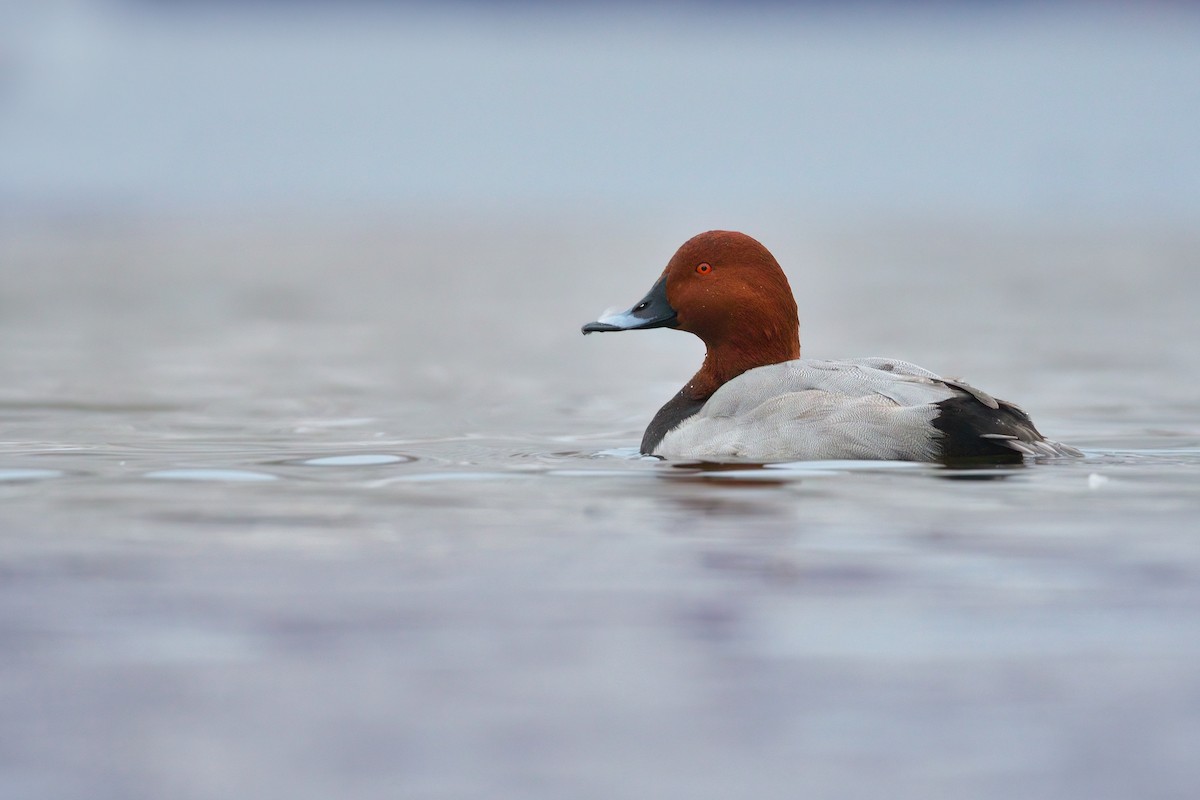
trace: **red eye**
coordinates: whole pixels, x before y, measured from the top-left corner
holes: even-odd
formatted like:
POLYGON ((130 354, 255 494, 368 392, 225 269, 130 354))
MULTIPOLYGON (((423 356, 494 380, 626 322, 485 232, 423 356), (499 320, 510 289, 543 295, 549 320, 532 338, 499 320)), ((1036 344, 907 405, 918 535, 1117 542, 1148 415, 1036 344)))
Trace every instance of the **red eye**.
POLYGON ((703 275, 709 274, 712 270, 711 264, 705 263, 700 263, 696 268, 696 273, 703 275))

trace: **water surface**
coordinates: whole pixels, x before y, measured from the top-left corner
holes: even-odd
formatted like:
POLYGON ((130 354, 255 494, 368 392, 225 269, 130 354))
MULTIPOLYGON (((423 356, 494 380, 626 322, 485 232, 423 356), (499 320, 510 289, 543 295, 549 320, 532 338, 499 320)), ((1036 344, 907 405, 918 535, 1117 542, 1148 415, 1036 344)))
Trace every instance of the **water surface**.
POLYGON ((1200 781, 1193 750, 1200 733, 1200 537, 1200 443, 1194 235, 1166 230, 855 225, 854 229, 775 227, 762 234, 788 270, 798 294, 809 356, 902 356, 1023 403, 1046 433, 1084 448, 1085 459, 970 471, 915 464, 834 462, 725 469, 637 458, 641 427, 699 363, 699 344, 671 330, 583 339, 577 329, 603 307, 638 299, 687 231, 573 221, 382 219, 355 224, 58 223, 5 234, 0 341, 0 792, 9 797, 912 797, 1191 797, 1200 781))

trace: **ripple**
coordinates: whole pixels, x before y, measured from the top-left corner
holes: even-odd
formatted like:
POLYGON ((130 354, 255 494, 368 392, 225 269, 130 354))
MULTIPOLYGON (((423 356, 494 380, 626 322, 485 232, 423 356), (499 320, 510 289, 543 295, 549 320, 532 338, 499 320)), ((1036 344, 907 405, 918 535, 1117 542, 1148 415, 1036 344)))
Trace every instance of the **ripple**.
POLYGON ((912 469, 921 470, 928 469, 929 465, 925 463, 910 461, 867 460, 851 460, 819 460, 788 462, 765 464, 764 469, 783 470, 788 472, 807 473, 832 471, 836 472, 869 471, 905 469, 912 469))
POLYGON ((778 483, 793 478, 821 476, 836 476, 844 473, 838 470, 828 469, 782 470, 748 470, 713 471, 697 473, 694 477, 717 481, 729 480, 778 483))
POLYGON ((929 465, 916 462, 863 460, 814 460, 763 464, 728 462, 690 462, 671 464, 674 468, 686 473, 687 477, 716 481, 737 481, 767 483, 780 483, 801 478, 835 476, 856 472, 871 472, 883 470, 926 470, 929 465))
POLYGON ((356 454, 354 455, 330 456, 305 459, 294 463, 310 466, 373 466, 402 463, 409 463, 417 460, 415 456, 386 454, 356 454))
POLYGON ((655 456, 644 456, 637 447, 621 447, 606 449, 594 452, 591 456, 593 458, 612 458, 628 460, 662 460, 655 456))
POLYGON ((541 473, 549 476, 562 477, 603 478, 628 478, 629 476, 638 474, 636 470, 620 469, 552 469, 541 473))
POLYGON ((462 482, 505 480, 528 477, 535 473, 515 471, 511 472, 453 472, 425 473, 395 477, 380 482, 375 485, 388 485, 396 483, 462 482))
POLYGON ((261 482, 278 480, 277 476, 267 473, 247 470, 227 469, 171 469, 159 470, 145 473, 144 477, 159 480, 201 481, 216 482, 261 482))
POLYGON ((65 476, 67 474, 61 470, 47 469, 0 469, 0 482, 20 482, 46 480, 65 476))

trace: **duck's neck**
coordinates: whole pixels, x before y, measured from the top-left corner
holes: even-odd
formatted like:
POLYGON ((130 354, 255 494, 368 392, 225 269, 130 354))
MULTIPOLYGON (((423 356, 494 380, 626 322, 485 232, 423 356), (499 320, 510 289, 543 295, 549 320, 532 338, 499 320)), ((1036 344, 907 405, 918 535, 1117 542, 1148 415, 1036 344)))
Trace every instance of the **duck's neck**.
POLYGON ((721 337, 718 344, 706 342, 707 350, 702 367, 685 386, 682 393, 693 400, 706 400, 725 383, 754 368, 794 360, 800 358, 800 347, 798 327, 788 329, 755 331, 755 337, 721 337))

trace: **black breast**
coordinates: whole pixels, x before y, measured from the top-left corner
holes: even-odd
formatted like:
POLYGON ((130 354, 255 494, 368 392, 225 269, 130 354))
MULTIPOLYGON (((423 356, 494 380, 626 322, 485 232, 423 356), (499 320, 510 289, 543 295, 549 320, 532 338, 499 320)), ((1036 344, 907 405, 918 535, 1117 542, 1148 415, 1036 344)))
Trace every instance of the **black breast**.
POLYGON ((640 448, 640 453, 648 455, 659 445, 667 433, 688 418, 697 413, 705 404, 706 400, 698 400, 687 396, 682 390, 659 410, 645 431, 640 448))

